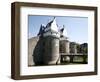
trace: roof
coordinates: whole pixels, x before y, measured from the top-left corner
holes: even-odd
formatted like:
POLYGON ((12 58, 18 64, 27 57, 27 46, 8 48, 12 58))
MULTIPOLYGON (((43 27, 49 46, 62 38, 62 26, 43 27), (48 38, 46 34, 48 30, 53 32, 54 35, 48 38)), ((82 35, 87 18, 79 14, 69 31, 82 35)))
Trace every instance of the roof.
POLYGON ((61 28, 60 30, 61 36, 67 37, 67 31, 65 27, 63 26, 62 30, 61 28))
POLYGON ((56 22, 56 18, 54 16, 54 19, 47 24, 45 30, 46 31, 50 30, 53 31, 58 32, 58 28, 56 22))

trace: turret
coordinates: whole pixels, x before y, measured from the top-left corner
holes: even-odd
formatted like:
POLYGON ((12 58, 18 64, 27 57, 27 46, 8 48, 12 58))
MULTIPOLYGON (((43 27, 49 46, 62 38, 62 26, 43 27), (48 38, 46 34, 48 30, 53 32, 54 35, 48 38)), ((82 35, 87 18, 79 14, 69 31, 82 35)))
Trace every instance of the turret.
POLYGON ((70 45, 70 53, 73 54, 77 54, 77 44, 75 42, 71 42, 70 45))
POLYGON ((44 59, 44 64, 57 64, 57 63, 59 59, 59 41, 60 35, 58 31, 58 28, 56 23, 56 19, 54 16, 54 19, 47 24, 45 29, 44 32, 43 36, 45 41, 44 46, 44 54, 43 59, 44 57, 43 61, 44 59))
POLYGON ((49 36, 51 36, 59 38, 60 36, 59 31, 58 33, 58 28, 56 22, 56 18, 54 16, 54 19, 47 24, 45 30, 44 29, 45 33, 44 31, 44 37, 49 36))
POLYGON ((70 45, 67 35, 67 29, 66 31, 64 24, 62 29, 60 29, 60 53, 65 53, 66 55, 69 54, 69 43, 70 45))

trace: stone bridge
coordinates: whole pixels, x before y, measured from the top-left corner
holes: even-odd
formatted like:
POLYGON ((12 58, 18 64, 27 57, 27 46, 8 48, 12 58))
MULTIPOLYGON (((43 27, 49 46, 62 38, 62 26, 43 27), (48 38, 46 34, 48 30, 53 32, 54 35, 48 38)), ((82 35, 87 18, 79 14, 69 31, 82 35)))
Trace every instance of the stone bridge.
POLYGON ((60 63, 61 61, 61 64, 76 63, 87 64, 88 60, 87 62, 88 58, 88 55, 78 54, 70 54, 66 55, 65 53, 61 53, 60 57, 61 55, 60 63))

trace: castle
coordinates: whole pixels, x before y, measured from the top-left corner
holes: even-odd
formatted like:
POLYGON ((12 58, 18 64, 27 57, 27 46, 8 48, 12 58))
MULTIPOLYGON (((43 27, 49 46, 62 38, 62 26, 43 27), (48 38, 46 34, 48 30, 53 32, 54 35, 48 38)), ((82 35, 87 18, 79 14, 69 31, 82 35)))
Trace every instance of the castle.
POLYGON ((77 43, 73 42, 71 42, 69 41, 67 36, 67 32, 64 26, 63 25, 62 29, 59 29, 58 25, 56 23, 56 18, 54 17, 55 18, 46 25, 47 26, 41 25, 40 28, 39 32, 36 37, 30 38, 28 41, 28 64, 29 66, 38 65, 51 65, 55 64, 54 65, 63 63, 64 62, 73 62, 76 58, 76 60, 80 60, 86 63, 87 63, 87 51, 85 52, 83 51, 85 47, 86 49, 87 47, 87 44, 85 43, 81 45, 77 43), (79 45, 79 50, 77 46, 77 45, 79 45), (75 57, 73 56, 78 55, 75 57), (84 46, 85 44, 86 46, 84 46))

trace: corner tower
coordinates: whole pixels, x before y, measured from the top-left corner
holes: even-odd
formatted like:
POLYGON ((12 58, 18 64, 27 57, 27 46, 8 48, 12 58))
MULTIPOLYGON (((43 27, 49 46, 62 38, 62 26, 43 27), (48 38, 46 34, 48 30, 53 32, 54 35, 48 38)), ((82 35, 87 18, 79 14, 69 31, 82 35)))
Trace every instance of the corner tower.
POLYGON ((43 58, 44 62, 43 60, 44 64, 57 64, 57 63, 59 59, 59 41, 60 35, 58 31, 58 28, 56 23, 56 19, 54 16, 54 19, 47 24, 43 34, 44 40, 45 41, 44 46, 44 53, 43 58))

